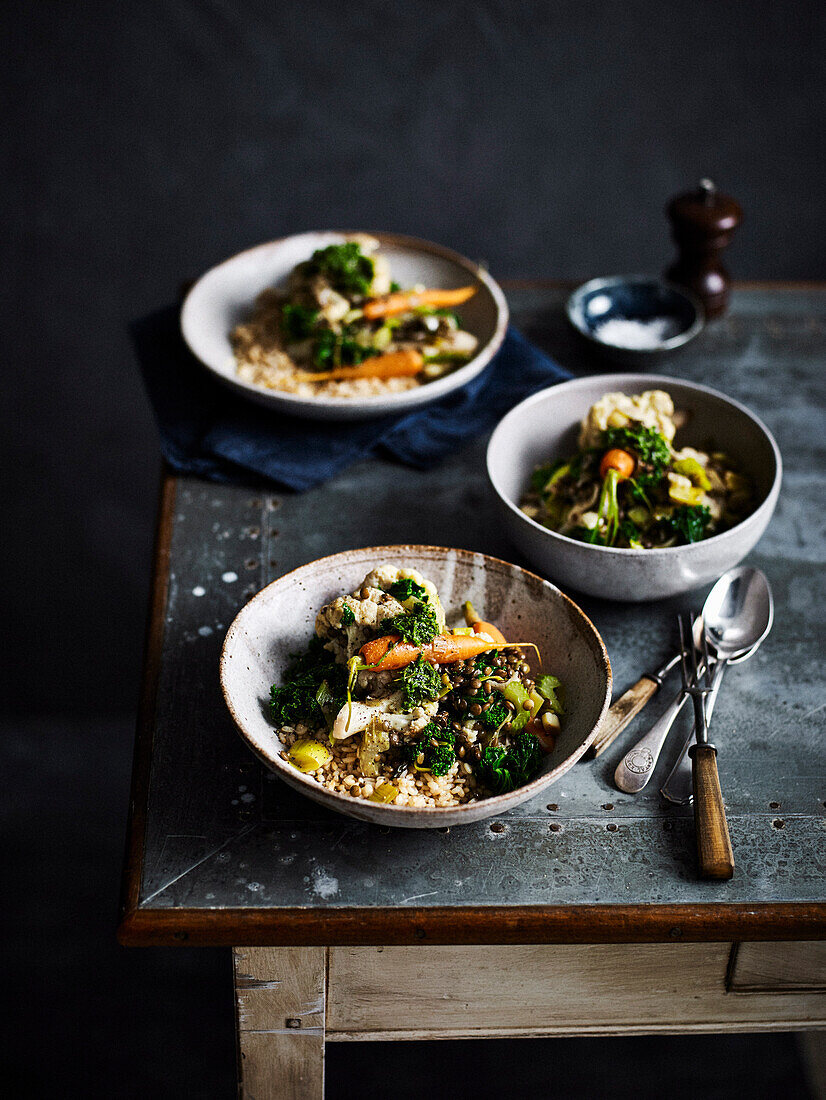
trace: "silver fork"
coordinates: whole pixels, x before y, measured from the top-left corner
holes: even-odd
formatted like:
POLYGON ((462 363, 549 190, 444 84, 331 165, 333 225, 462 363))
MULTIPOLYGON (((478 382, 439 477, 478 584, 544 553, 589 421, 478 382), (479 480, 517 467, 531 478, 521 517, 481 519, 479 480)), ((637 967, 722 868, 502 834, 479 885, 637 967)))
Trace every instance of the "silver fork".
POLYGON ((693 635, 693 616, 682 615, 678 617, 681 643, 681 667, 684 692, 691 697, 694 706, 696 743, 690 750, 694 793, 694 813, 699 875, 703 878, 726 880, 732 877, 734 869, 734 859, 720 786, 717 764, 717 749, 709 742, 704 698, 713 690, 707 642, 703 631, 701 643, 703 664, 702 674, 698 665, 698 656, 693 635))

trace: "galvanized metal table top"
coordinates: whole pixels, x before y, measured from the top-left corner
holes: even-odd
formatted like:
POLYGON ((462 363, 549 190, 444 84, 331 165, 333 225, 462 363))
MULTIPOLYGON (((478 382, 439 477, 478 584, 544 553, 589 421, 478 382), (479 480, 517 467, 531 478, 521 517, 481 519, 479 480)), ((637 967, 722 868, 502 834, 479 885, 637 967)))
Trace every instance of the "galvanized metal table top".
MULTIPOLYGON (((484 438, 433 471, 418 472, 381 459, 356 465, 322 487, 304 494, 209 484, 186 477, 169 483, 156 586, 156 615, 136 773, 121 938, 126 942, 278 943, 706 938, 808 938, 824 934, 826 807, 824 651, 824 359, 826 355, 826 287, 748 287, 737 290, 730 313, 660 371, 714 385, 752 407, 774 430, 783 454, 786 473, 777 514, 750 560, 768 573, 776 598, 776 627, 756 656, 727 675, 713 723, 736 863, 730 883, 699 882, 695 875, 692 811, 666 804, 657 792, 687 727, 678 724, 649 786, 638 796, 623 795, 611 783, 617 760, 663 708, 677 685, 670 683, 602 758, 577 765, 543 795, 498 819, 434 832, 382 829, 331 813, 287 788, 261 765, 238 735, 222 701, 217 674, 221 639, 238 609, 252 593, 286 571, 320 556, 363 545, 408 542, 461 546, 521 562, 494 520, 484 470, 484 438)), ((656 605, 611 604, 572 593, 603 634, 613 664, 616 696, 673 651, 675 610, 702 605, 703 591, 656 605)), ((564 289, 522 283, 508 290, 514 323, 577 374, 605 369, 568 331, 562 316, 564 289)))

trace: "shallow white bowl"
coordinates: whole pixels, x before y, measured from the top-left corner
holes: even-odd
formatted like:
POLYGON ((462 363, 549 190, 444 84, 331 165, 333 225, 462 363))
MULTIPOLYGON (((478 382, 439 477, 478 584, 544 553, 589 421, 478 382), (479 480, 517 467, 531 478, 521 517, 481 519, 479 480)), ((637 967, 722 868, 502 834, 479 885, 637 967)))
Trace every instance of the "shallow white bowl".
POLYGON ((599 634, 583 612, 554 586, 523 569, 480 553, 428 546, 385 546, 348 551, 315 561, 284 576, 260 591, 240 612, 228 630, 219 666, 224 699, 240 732, 260 759, 290 786, 331 809, 358 819, 380 824, 417 828, 439 827, 475 821, 499 814, 539 794, 572 766, 586 751, 611 700, 611 672, 609 658, 599 634), (384 562, 414 566, 437 585, 451 626, 460 623, 462 601, 470 599, 485 617, 497 623, 509 639, 532 642, 540 648, 544 668, 560 678, 565 688, 566 714, 553 752, 546 759, 543 772, 531 783, 512 792, 459 807, 423 809, 380 804, 329 791, 281 759, 282 744, 268 713, 270 686, 280 680, 293 654, 303 649, 312 637, 317 609, 337 596, 354 589, 371 569, 384 562))
POLYGON ((766 528, 777 504, 782 474, 782 462, 778 446, 768 428, 743 405, 708 387, 664 376, 614 373, 575 380, 538 392, 520 403, 503 418, 492 435, 487 452, 487 472, 497 498, 499 512, 512 540, 541 571, 558 582, 588 594, 612 600, 645 601, 668 597, 710 582, 738 563, 755 545, 766 528), (758 504, 752 514, 732 529, 698 543, 658 550, 636 550, 593 546, 549 530, 520 511, 519 505, 536 465, 575 453, 580 422, 592 405, 607 392, 636 393, 661 388, 672 395, 676 408, 689 414, 689 420, 676 436, 677 443, 707 450, 710 443, 728 454, 740 470, 754 480, 758 504))
POLYGON ((429 287, 450 288, 476 284, 479 290, 461 309, 463 327, 478 338, 478 352, 469 362, 445 376, 402 393, 364 397, 357 400, 322 396, 309 398, 261 387, 238 378, 229 332, 248 316, 259 293, 269 287, 283 286, 296 264, 308 259, 315 249, 343 241, 348 233, 327 231, 304 233, 263 244, 243 252, 212 268, 193 285, 182 306, 181 325, 183 336, 191 351, 218 380, 260 404, 297 416, 314 419, 351 420, 376 417, 419 407, 462 387, 482 371, 498 350, 508 325, 508 308, 502 291, 486 271, 447 247, 397 234, 373 233, 389 263, 392 277, 405 288, 421 282, 429 287))

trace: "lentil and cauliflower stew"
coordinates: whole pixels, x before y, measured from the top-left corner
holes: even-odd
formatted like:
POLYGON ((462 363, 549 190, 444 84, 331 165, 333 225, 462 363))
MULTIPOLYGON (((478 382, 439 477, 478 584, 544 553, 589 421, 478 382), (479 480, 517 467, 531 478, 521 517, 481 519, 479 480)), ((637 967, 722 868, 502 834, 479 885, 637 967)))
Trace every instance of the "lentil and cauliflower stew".
POLYGON ((470 602, 464 605, 465 625, 448 629, 436 586, 414 569, 383 565, 371 570, 354 592, 338 597, 318 611, 314 636, 306 652, 294 659, 281 685, 272 685, 270 708, 284 747, 281 758, 334 792, 399 806, 434 807, 456 806, 523 786, 539 773, 546 753, 552 750, 563 713, 559 681, 550 674, 534 676, 524 651, 531 643, 508 643, 496 626, 480 620, 470 602))
POLYGON ((463 329, 455 308, 476 294, 476 286, 434 290, 420 285, 406 291, 393 281, 386 258, 379 253, 379 241, 366 235, 354 235, 343 242, 315 250, 310 258, 294 267, 285 292, 271 287, 260 293, 250 317, 230 333, 239 377, 258 386, 300 395, 354 398, 409 390, 448 373, 471 359, 477 350, 477 338, 463 329))
POLYGON ((735 468, 725 452, 674 446, 675 437, 684 420, 666 391, 652 390, 636 395, 608 393, 592 406, 581 424, 576 454, 537 466, 521 502, 521 511, 549 529, 598 546, 638 549, 664 548, 701 541, 738 524, 754 508, 754 485, 735 468))

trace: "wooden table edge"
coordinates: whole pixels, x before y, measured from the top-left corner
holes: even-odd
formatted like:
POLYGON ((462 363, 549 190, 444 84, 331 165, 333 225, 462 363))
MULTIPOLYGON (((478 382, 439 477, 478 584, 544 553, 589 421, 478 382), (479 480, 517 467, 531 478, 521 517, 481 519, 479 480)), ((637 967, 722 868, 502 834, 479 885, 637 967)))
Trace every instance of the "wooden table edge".
POLYGON ((169 581, 169 565, 177 482, 175 474, 164 464, 161 479, 150 588, 149 609, 145 639, 142 690, 138 710, 126 835, 126 847, 122 879, 120 909, 123 915, 134 910, 139 901, 143 862, 147 804, 154 735, 154 718, 163 642, 165 613, 169 581))
POLYGON ((489 907, 281 909, 277 910, 224 909, 131 909, 125 913, 117 935, 123 946, 185 945, 190 946, 335 946, 469 944, 544 944, 783 941, 826 939, 826 903, 802 902, 777 904, 629 905, 489 907))

